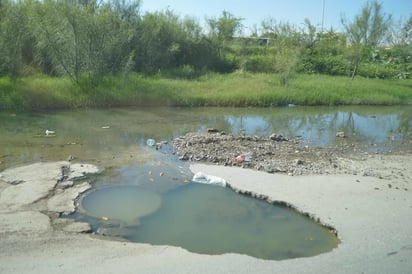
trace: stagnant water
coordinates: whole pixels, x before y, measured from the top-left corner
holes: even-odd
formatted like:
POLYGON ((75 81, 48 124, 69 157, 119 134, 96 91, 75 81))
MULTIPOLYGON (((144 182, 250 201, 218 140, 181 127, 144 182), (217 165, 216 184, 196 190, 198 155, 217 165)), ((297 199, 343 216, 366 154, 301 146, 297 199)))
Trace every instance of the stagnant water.
POLYGON ((288 208, 273 205, 254 198, 240 195, 229 189, 222 187, 192 183, 166 194, 164 198, 162 207, 156 213, 141 218, 141 226, 137 228, 135 233, 127 237, 129 240, 146 243, 179 246, 196 253, 211 254, 236 253, 245 254, 259 258, 276 260, 307 256, 311 256, 330 251, 337 246, 338 240, 330 231, 288 208))
POLYGON ((106 235, 120 236, 133 241, 181 246, 194 252, 216 254, 229 252, 240 253, 267 259, 280 259, 304 256, 310 256, 331 250, 337 245, 337 239, 324 228, 291 210, 274 206, 258 200, 236 194, 228 189, 190 183, 191 176, 184 164, 173 159, 167 145, 161 152, 145 148, 146 139, 168 140, 190 131, 204 131, 211 126, 233 134, 268 135, 273 132, 293 137, 298 135, 309 145, 327 145, 341 142, 335 135, 337 131, 344 131, 351 142, 357 143, 365 151, 382 151, 410 149, 412 141, 412 110, 408 107, 364 107, 318 108, 295 107, 295 108, 236 109, 220 108, 191 108, 185 109, 171 108, 88 110, 40 113, 0 113, 0 170, 13 166, 43 160, 65 160, 70 154, 78 161, 94 163, 106 168, 106 172, 94 181, 94 189, 81 198, 83 208, 73 217, 91 222, 93 228, 106 235), (45 129, 56 131, 55 135, 45 136, 45 129))
POLYGON ((148 137, 158 140, 168 140, 190 131, 205 131, 209 126, 234 134, 245 133, 251 135, 269 135, 274 132, 290 137, 299 136, 309 145, 327 145, 341 142, 335 136, 336 132, 343 131, 349 136, 351 142, 361 143, 369 151, 385 151, 410 147, 412 140, 412 107, 375 107, 357 106, 348 107, 243 108, 143 108, 93 109, 39 113, 14 113, 0 112, 0 170, 18 164, 22 164, 42 160, 62 160, 71 155, 80 160, 99 163, 104 166, 120 166, 131 163, 145 161, 139 148, 148 137), (45 129, 56 131, 56 136, 45 136, 45 129))
POLYGON ((234 253, 245 254, 259 258, 275 260, 311 256, 330 251, 338 245, 339 241, 329 230, 288 208, 271 204, 248 196, 240 195, 229 189, 217 186, 189 183, 163 195, 160 208, 160 196, 135 186, 126 186, 103 188, 85 195, 82 200, 82 205, 87 211, 86 215, 77 214, 76 218, 93 223, 94 227, 104 233, 111 233, 117 236, 122 236, 130 241, 163 245, 180 246, 192 252, 207 254, 215 254, 234 253), (87 217, 87 213, 96 217, 87 217))
POLYGON ((311 256, 330 251, 338 245, 339 241, 330 230, 288 208, 239 194, 228 188, 191 182, 190 178, 192 174, 183 166, 173 164, 173 160, 156 151, 158 159, 139 166, 127 166, 100 177, 95 181, 94 188, 79 198, 80 209, 71 217, 81 221, 89 222, 97 233, 109 236, 118 236, 134 242, 179 246, 196 253, 209 254, 240 253, 260 258, 275 260, 311 256))

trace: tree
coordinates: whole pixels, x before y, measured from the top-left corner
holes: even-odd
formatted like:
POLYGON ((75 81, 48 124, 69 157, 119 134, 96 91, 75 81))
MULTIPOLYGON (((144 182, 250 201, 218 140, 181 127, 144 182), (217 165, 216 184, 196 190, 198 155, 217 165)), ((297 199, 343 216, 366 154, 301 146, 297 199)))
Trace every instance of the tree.
POLYGON ((342 17, 341 22, 348 36, 352 51, 350 55, 353 63, 352 80, 355 76, 358 68, 367 49, 371 49, 380 45, 388 38, 388 32, 392 23, 391 16, 383 13, 381 4, 375 0, 371 2, 367 2, 362 9, 360 14, 356 15, 353 21, 349 22, 346 18, 342 17))
POLYGON ((74 1, 58 2, 47 0, 40 4, 31 18, 36 40, 36 46, 39 64, 47 64, 47 73, 58 75, 67 75, 73 82, 78 83, 85 79, 90 83, 94 83, 100 76, 111 73, 115 73, 123 70, 130 58, 131 51, 129 38, 132 37, 132 31, 139 14, 133 14, 136 10, 136 4, 129 4, 132 6, 125 6, 118 1, 108 2, 98 6, 95 1, 74 1), (86 74, 88 78, 83 77, 86 74))
POLYGON ((14 77, 19 75, 24 67, 25 62, 29 64, 32 60, 30 46, 31 34, 29 30, 29 20, 27 14, 27 5, 23 2, 15 3, 11 2, 5 2, 0 8, 0 75, 8 75, 14 77))
POLYGON ((294 73, 300 60, 302 51, 306 44, 306 37, 303 31, 299 29, 294 25, 287 22, 276 22, 276 20, 270 18, 262 21, 263 37, 269 37, 271 42, 270 41, 272 47, 268 53, 273 61, 273 70, 279 74, 279 81, 281 86, 286 86, 289 80, 294 73))
POLYGON ((409 19, 404 25, 402 28, 402 37, 405 45, 412 45, 412 14, 409 19))
POLYGON ((207 19, 207 23, 209 28, 209 37, 217 48, 220 57, 223 58, 226 51, 227 51, 229 44, 234 38, 235 34, 240 33, 242 29, 242 25, 241 23, 242 19, 236 17, 229 12, 223 10, 221 17, 217 18, 219 19, 211 18, 207 19))
POLYGON ((164 12, 146 13, 142 18, 142 20, 136 32, 137 42, 135 46, 136 56, 136 70, 151 74, 156 73, 161 70, 180 65, 182 60, 178 57, 182 54, 185 42, 185 35, 182 23, 178 16, 168 9, 164 12))

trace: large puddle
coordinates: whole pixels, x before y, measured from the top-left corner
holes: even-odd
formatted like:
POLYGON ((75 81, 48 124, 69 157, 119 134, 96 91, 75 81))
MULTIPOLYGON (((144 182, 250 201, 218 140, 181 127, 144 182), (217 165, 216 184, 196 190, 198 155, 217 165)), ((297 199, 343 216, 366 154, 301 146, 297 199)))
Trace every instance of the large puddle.
POLYGON ((96 182, 96 188, 80 197, 81 210, 74 217, 79 220, 89 222, 98 234, 121 237, 134 242, 176 246, 181 247, 195 253, 210 254, 239 253, 263 259, 276 260, 311 256, 330 251, 340 243, 333 232, 308 218, 287 207, 276 205, 254 198, 236 193, 229 188, 186 181, 184 173, 166 167, 158 168, 150 165, 143 169, 134 167, 134 171, 121 170, 126 176, 119 182, 113 182, 112 186, 107 185, 108 178, 96 182), (136 176, 134 180, 129 177, 130 173, 140 173, 136 170, 140 171, 141 176, 136 176), (166 180, 158 181, 168 175, 172 175, 166 180), (168 170, 163 174, 157 172, 161 170, 168 170), (168 183, 171 187, 165 188, 168 183))
POLYGON ((153 214, 142 218, 140 227, 136 228, 136 233, 127 238, 132 241, 165 245, 179 246, 193 252, 205 254, 218 254, 231 253, 246 254, 258 258, 274 260, 311 256, 330 251, 337 246, 338 240, 329 230, 288 208, 273 205, 253 198, 240 195, 227 188, 216 186, 193 183, 177 189, 165 195, 162 207, 153 214))

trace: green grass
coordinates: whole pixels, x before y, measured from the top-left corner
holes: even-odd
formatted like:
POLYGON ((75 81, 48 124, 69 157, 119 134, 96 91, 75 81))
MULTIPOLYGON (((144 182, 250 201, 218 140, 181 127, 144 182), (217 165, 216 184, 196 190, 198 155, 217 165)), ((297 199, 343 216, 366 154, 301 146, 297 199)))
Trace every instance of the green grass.
POLYGON ((207 74, 193 80, 173 79, 160 76, 148 77, 136 74, 103 77, 93 85, 86 81, 76 84, 65 78, 54 78, 42 75, 36 75, 15 80, 6 77, 0 78, 0 109, 53 109, 87 107, 168 105, 169 106, 257 106, 265 107, 291 104, 302 105, 399 105, 412 104, 412 80, 383 80, 375 79, 339 77, 320 75, 296 75, 288 81, 287 86, 280 86, 278 74, 255 74, 235 72, 230 74, 207 74))

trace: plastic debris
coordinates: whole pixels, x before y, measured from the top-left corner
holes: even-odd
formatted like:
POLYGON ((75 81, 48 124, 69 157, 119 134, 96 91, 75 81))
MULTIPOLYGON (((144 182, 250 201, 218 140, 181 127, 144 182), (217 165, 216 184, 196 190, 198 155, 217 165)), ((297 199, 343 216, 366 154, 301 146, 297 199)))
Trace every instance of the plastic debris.
POLYGON ((100 128, 105 129, 109 129, 111 127, 109 126, 103 126, 100 128))
POLYGON ((345 138, 346 137, 345 132, 341 131, 342 132, 337 132, 336 135, 336 137, 343 138, 345 138))
POLYGON ((103 217, 102 215, 101 220, 106 221, 110 220, 109 219, 108 217, 104 216, 103 217))
POLYGON ((201 172, 197 172, 193 177, 192 181, 198 183, 209 184, 216 185, 224 187, 226 187, 226 180, 222 178, 216 176, 210 175, 205 174, 201 172))
POLYGON ((233 161, 234 163, 249 162, 251 161, 251 154, 249 151, 248 153, 244 153, 243 155, 243 153, 234 158, 233 161))
POLYGON ((55 131, 53 131, 46 129, 45 134, 47 136, 56 134, 55 133, 55 131))
POLYGON ((147 139, 146 144, 148 145, 146 146, 150 146, 153 147, 156 143, 157 142, 153 139, 147 139))

